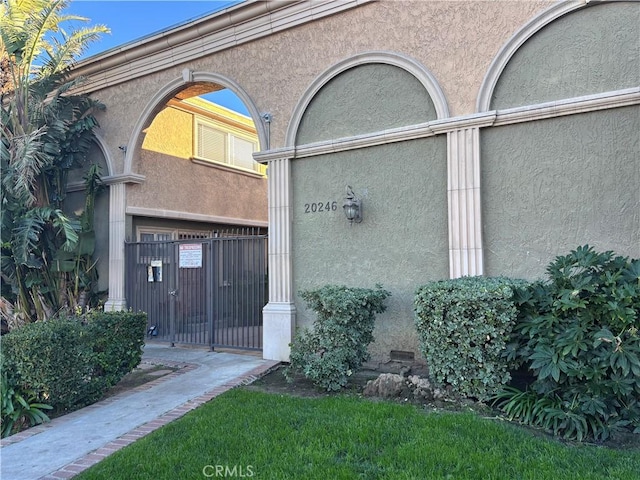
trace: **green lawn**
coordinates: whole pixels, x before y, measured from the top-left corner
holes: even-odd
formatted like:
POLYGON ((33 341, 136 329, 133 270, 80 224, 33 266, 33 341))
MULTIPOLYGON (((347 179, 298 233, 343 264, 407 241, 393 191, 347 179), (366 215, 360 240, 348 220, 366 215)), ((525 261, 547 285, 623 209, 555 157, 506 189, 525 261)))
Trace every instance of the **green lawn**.
POLYGON ((496 420, 484 419, 473 413, 425 413, 415 406, 364 400, 351 395, 319 398, 302 398, 264 393, 240 388, 230 391, 113 455, 75 478, 82 479, 172 479, 237 478, 288 479, 535 479, 620 479, 628 480, 640 478, 640 450, 614 450, 590 446, 572 446, 531 434, 526 430, 496 420))

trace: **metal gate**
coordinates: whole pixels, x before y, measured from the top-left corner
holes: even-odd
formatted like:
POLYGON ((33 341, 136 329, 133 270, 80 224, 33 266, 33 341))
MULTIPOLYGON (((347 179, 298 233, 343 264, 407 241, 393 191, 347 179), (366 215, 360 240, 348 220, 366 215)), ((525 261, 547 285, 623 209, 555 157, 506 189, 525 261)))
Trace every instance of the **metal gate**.
POLYGON ((155 339, 172 343, 206 345, 212 347, 228 347, 246 349, 262 349, 262 310, 268 300, 267 263, 267 235, 237 235, 223 237, 174 241, 125 243, 126 275, 125 285, 127 304, 133 311, 145 311, 148 315, 148 333, 155 339))

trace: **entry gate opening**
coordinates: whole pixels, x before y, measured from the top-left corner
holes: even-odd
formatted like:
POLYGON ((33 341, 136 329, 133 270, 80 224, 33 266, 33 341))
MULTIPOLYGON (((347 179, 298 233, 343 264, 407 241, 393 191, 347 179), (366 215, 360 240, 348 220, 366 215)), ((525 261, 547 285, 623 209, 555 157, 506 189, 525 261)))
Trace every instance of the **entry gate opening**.
POLYGON ((267 235, 235 235, 209 238, 131 243, 125 243, 126 278, 125 287, 127 305, 134 311, 145 311, 148 316, 148 333, 156 340, 174 343, 258 350, 262 348, 262 310, 268 300, 267 266, 268 262, 267 235))

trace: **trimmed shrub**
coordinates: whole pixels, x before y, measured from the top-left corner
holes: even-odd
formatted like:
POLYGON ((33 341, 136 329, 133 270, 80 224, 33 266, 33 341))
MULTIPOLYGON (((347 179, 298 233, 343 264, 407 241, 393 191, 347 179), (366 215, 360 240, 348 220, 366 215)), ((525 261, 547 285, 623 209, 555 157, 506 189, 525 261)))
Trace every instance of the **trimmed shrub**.
POLYGON ((119 382, 123 376, 132 371, 141 361, 147 321, 146 313, 135 312, 92 312, 85 317, 86 327, 86 333, 91 339, 93 355, 93 378, 102 378, 103 389, 107 389, 119 382))
POLYGON ((125 374, 136 366, 141 358, 147 315, 139 313, 120 312, 104 313, 92 313, 86 317, 86 323, 77 318, 58 318, 43 322, 29 323, 1 337, 2 371, 7 373, 9 383, 22 391, 33 392, 37 401, 52 405, 57 413, 76 409, 96 401, 125 374))
POLYGON ((34 392, 38 399, 53 406, 57 410, 68 410, 79 404, 86 404, 97 397, 91 382, 92 366, 92 352, 90 343, 85 340, 83 326, 75 319, 53 319, 48 321, 30 323, 12 331, 2 337, 2 370, 8 374, 11 383, 20 389, 34 392))
POLYGON ((613 252, 596 253, 588 244, 555 259, 547 268, 548 281, 535 283, 516 292, 519 317, 507 355, 514 366, 525 365, 536 376, 528 394, 514 390, 504 392, 499 396, 503 408, 511 416, 531 425, 540 426, 566 438, 605 440, 614 430, 625 429, 640 433, 640 337, 638 333, 640 306, 640 260, 615 256, 613 252))
POLYGON ((501 278, 466 277, 457 279, 433 282, 417 288, 414 305, 415 315, 415 324, 419 335, 421 351, 427 362, 431 378, 444 387, 449 387, 453 393, 465 397, 471 397, 483 400, 491 396, 504 384, 510 380, 507 362, 502 356, 518 314, 512 298, 514 286, 525 282, 501 278))
POLYGON ((298 332, 291 346, 290 365, 285 371, 287 378, 291 379, 293 373, 299 373, 310 379, 318 386, 329 391, 336 391, 346 386, 348 379, 370 357, 366 347, 374 340, 373 332, 376 314, 381 313, 386 309, 385 300, 391 294, 380 286, 375 289, 353 288, 342 286, 329 285, 316 290, 301 292, 302 297, 317 315, 312 332, 306 329, 298 332))

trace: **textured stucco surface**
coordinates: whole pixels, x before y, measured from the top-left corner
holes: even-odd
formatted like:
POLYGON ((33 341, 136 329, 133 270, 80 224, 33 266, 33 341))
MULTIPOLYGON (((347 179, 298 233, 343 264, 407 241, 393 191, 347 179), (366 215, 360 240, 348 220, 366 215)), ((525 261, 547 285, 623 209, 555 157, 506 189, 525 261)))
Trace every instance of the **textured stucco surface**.
MULTIPOLYGON (((479 89, 493 59, 512 35, 556 1, 467 1, 381 0, 281 32, 94 93, 109 109, 100 115, 101 130, 118 173, 123 171, 123 157, 117 146, 129 143, 132 128, 151 98, 164 105, 175 92, 156 98, 168 83, 182 78, 184 68, 221 75, 240 84, 258 111, 272 114, 270 148, 284 147, 285 137, 293 112, 314 80, 339 62, 364 52, 387 51, 406 56, 427 68, 444 93, 452 117, 474 113, 479 89)), ((294 290, 313 288, 332 282, 368 287, 381 283, 392 292, 389 311, 378 320, 373 356, 383 362, 391 349, 417 351, 412 309, 413 293, 419 284, 448 277, 446 138, 442 136, 292 161, 293 214, 292 229, 294 290), (341 208, 347 183, 364 199, 365 221, 349 228, 341 208), (305 204, 337 202, 337 211, 304 213, 305 204)), ((640 256, 639 141, 640 122, 637 106, 481 130, 482 208, 485 274, 535 278, 542 275, 549 260, 585 243, 636 257, 640 256)), ((498 83, 492 108, 506 108, 639 85, 637 7, 629 3, 595 5, 568 15, 539 32, 512 58, 498 83)), ((145 184, 127 186, 127 205, 224 216, 257 218, 253 210, 233 196, 246 189, 266 191, 266 182, 193 164, 176 150, 173 157, 142 149, 143 134, 129 150, 133 155, 132 171, 146 176, 145 184)), ((363 86, 343 75, 325 86, 328 99, 322 100, 323 90, 310 105, 297 144, 340 137, 423 120, 414 110, 392 113, 395 99, 420 98, 418 92, 398 86, 395 97, 385 94, 376 108, 363 86)), ((298 325, 309 326, 314 318, 297 295, 298 325)), ((160 107, 145 120, 150 124, 160 107)), ((132 218, 127 218, 128 231, 132 231, 132 218)))
POLYGON ((179 110, 175 108, 167 107, 157 114, 151 125, 147 130, 142 146, 143 150, 149 150, 184 159, 189 158, 193 156, 193 115, 187 112, 179 110))
MULTIPOLYGON (((107 111, 100 115, 101 133, 108 142, 112 156, 122 170, 122 156, 116 146, 128 143, 134 125, 147 102, 169 82, 179 78, 183 68, 212 72, 234 80, 245 90, 260 112, 269 112, 274 116, 271 125, 271 148, 282 147, 289 122, 296 105, 313 80, 333 65, 356 54, 369 51, 389 51, 401 53, 421 63, 432 73, 444 92, 452 115, 473 114, 480 85, 491 62, 503 44, 532 17, 554 3, 550 1, 526 1, 475 2, 406 0, 400 1, 383 0, 369 4, 264 38, 122 84, 94 92, 94 96, 107 104, 107 111)), ((137 155, 134 156, 133 172, 137 170, 137 155)))
POLYGON ((380 283, 393 294, 388 301, 389 308, 377 321, 375 333, 376 341, 370 349, 375 361, 387 361, 390 350, 412 350, 420 359, 413 321, 413 295, 417 286, 429 281, 448 277, 446 166, 446 136, 431 138, 292 161, 293 210, 292 239, 293 276, 298 326, 310 326, 314 317, 297 294, 300 290, 313 289, 329 283, 371 288, 380 283), (342 210, 346 185, 350 185, 363 200, 364 218, 362 223, 350 226, 342 210), (305 204, 333 202, 337 202, 337 211, 305 213, 305 204))
POLYGON ((547 264, 557 255, 562 255, 580 245, 589 244, 600 250, 610 250, 636 258, 640 257, 640 107, 636 106, 488 129, 481 131, 483 224, 486 275, 506 275, 525 278, 537 278, 543 276, 547 264))
POLYGON ((588 8, 572 12, 546 26, 526 42, 509 61, 496 86, 492 99, 491 108, 498 109, 526 105, 640 86, 640 2, 623 2, 619 3, 595 4, 588 8))
POLYGON ((257 178, 218 168, 193 163, 189 160, 169 156, 155 152, 142 150, 139 173, 145 175, 146 180, 143 184, 127 186, 127 204, 130 206, 169 210, 266 222, 268 217, 267 210, 267 177, 257 178))
POLYGON ((381 131, 402 126, 422 123, 437 119, 435 107, 423 85, 410 73, 396 66, 383 64, 367 64, 352 68, 335 77, 322 87, 307 107, 297 133, 296 144, 302 144, 381 131))

